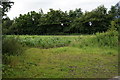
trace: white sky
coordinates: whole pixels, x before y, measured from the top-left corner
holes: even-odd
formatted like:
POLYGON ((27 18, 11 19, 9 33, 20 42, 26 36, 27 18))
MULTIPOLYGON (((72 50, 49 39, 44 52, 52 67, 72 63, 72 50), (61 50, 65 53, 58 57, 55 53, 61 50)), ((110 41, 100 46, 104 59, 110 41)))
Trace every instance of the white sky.
POLYGON ((30 11, 36 11, 38 12, 41 7, 43 11, 45 14, 48 10, 49 11, 50 8, 52 8, 56 10, 57 9, 61 9, 62 11, 75 10, 75 8, 81 8, 83 12, 86 11, 90 11, 101 5, 104 5, 107 9, 108 7, 108 11, 110 9, 111 5, 115 5, 118 1, 119 3, 119 0, 10 0, 16 3, 12 6, 12 7, 10 11, 8 12, 8 16, 12 19, 19 16, 19 14, 25 14, 30 11))

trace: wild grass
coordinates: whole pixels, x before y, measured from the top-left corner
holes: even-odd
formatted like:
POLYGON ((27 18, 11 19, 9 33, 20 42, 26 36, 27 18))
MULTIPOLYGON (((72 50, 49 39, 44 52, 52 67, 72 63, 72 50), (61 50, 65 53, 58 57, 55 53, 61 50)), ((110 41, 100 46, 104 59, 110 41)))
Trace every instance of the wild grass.
POLYGON ((116 31, 108 31, 110 32, 100 33, 96 33, 95 35, 82 38, 83 37, 79 37, 77 40, 77 41, 72 42, 72 46, 81 48, 84 47, 99 47, 103 48, 101 47, 106 48, 113 48, 118 49, 118 32, 116 31))
MULTIPOLYGON (((26 35, 28 36, 21 35, 23 36, 19 36, 19 42, 22 42, 20 43, 26 46, 33 47, 48 49, 47 48, 61 47, 66 46, 67 46, 74 40, 78 38, 78 36, 74 37, 75 36, 30 36, 26 35)), ((18 36, 13 36, 9 35, 8 38, 12 37, 16 37, 18 36)))
MULTIPOLYGON (((4 66, 3 71, 3 77, 6 78, 111 78, 118 75, 118 32, 114 31, 115 32, 96 33, 95 35, 90 35, 70 36, 24 36, 26 35, 19 36, 19 41, 23 44, 30 47, 24 52, 24 54, 17 56, 9 56, 10 62, 9 60, 9 65, 2 65, 4 66)), ((11 37, 13 36, 9 36, 7 37, 11 37)))
MULTIPOLYGON (((28 35, 19 35, 19 41, 21 42, 21 44, 31 47, 46 48, 44 49, 50 48, 61 47, 66 46, 70 46, 70 45, 82 48, 83 47, 104 47, 117 48, 118 46, 118 32, 116 31, 110 31, 102 33, 97 33, 93 35, 81 35, 77 36, 79 35, 75 36, 59 36, 61 35, 57 36, 40 36, 36 35, 32 36, 28 35)), ((13 36, 9 35, 8 38, 13 37, 18 37, 18 36, 13 36)))
POLYGON ((10 55, 17 55, 21 54, 23 50, 22 46, 19 41, 19 38, 17 37, 12 37, 6 38, 8 37, 3 37, 2 44, 2 50, 3 54, 10 55))
POLYGON ((35 48, 31 48, 27 49, 23 55, 19 56, 12 56, 11 58, 12 60, 9 65, 4 67, 3 77, 6 78, 111 78, 117 75, 118 67, 118 60, 117 62, 118 56, 117 51, 110 49, 91 48, 90 49, 86 48, 87 49, 82 49, 74 47, 63 47, 59 48, 43 49, 35 48), (111 54, 108 53, 113 53, 111 54))
POLYGON ((22 45, 19 41, 18 37, 12 37, 6 38, 6 36, 3 36, 2 45, 2 58, 3 64, 9 64, 10 61, 12 61, 11 58, 11 56, 17 55, 17 56, 21 55, 24 51, 24 49, 22 45))

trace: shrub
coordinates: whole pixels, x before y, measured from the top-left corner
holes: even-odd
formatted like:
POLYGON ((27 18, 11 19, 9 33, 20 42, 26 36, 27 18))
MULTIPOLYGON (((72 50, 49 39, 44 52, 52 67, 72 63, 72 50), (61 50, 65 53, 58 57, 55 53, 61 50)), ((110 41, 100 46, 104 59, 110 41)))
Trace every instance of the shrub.
POLYGON ((113 31, 109 31, 104 33, 97 33, 96 36, 96 40, 99 46, 107 46, 111 48, 116 47, 118 47, 118 32, 114 30, 113 31))
POLYGON ((19 42, 19 38, 15 37, 3 37, 2 47, 2 51, 3 55, 20 55, 23 51, 22 43, 21 45, 19 42))
POLYGON ((89 46, 90 47, 103 47, 116 48, 118 47, 118 31, 112 30, 114 31, 110 31, 101 33, 97 33, 94 35, 92 36, 94 37, 87 36, 89 37, 83 38, 79 37, 78 41, 72 43, 72 46, 76 47, 80 47, 80 48, 89 46))

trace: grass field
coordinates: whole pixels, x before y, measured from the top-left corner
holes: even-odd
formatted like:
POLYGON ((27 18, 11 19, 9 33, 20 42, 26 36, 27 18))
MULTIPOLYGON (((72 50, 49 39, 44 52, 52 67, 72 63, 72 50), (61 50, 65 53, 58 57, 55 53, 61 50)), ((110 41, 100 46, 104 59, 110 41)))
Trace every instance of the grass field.
MULTIPOLYGON (((4 66, 3 71, 3 78, 111 78, 115 76, 118 76, 118 53, 117 42, 117 38, 116 34, 114 37, 112 34, 112 38, 105 35, 106 36, 103 36, 101 33, 100 36, 95 35, 73 36, 28 36, 19 36, 21 44, 27 45, 27 47, 24 52, 24 53, 18 56, 12 55, 8 57, 9 59, 9 64, 5 65, 2 66, 4 66), (107 40, 108 38, 108 41, 104 41, 107 40)), ((6 36, 9 37, 11 36, 6 36)))

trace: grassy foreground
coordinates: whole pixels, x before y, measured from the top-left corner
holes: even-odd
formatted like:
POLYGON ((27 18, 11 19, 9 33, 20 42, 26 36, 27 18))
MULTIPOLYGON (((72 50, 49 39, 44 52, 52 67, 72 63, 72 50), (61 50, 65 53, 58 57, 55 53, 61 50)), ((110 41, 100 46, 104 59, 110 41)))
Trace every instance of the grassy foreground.
POLYGON ((51 36, 42 36, 42 40, 40 36, 30 36, 24 37, 26 36, 20 36, 20 41, 28 46, 29 46, 24 52, 24 53, 18 56, 12 55, 8 56, 9 62, 9 64, 5 65, 3 65, 3 78, 111 78, 115 76, 118 76, 118 57, 117 40, 117 36, 115 35, 110 36, 107 34, 108 35, 98 34, 100 35, 76 36, 77 37, 69 36, 63 37, 59 36, 55 37, 56 36, 49 37, 51 36), (61 44, 62 42, 62 46, 61 44))
POLYGON ((6 66, 6 70, 7 69, 4 73, 6 74, 4 75, 3 73, 3 77, 10 78, 110 78, 116 76, 118 71, 118 64, 117 66, 118 60, 117 62, 118 56, 117 51, 109 49, 92 48, 88 48, 82 49, 71 47, 63 47, 59 48, 45 49, 34 48, 30 48, 25 51, 25 54, 24 54, 20 56, 11 56, 12 61, 9 66, 6 66))

